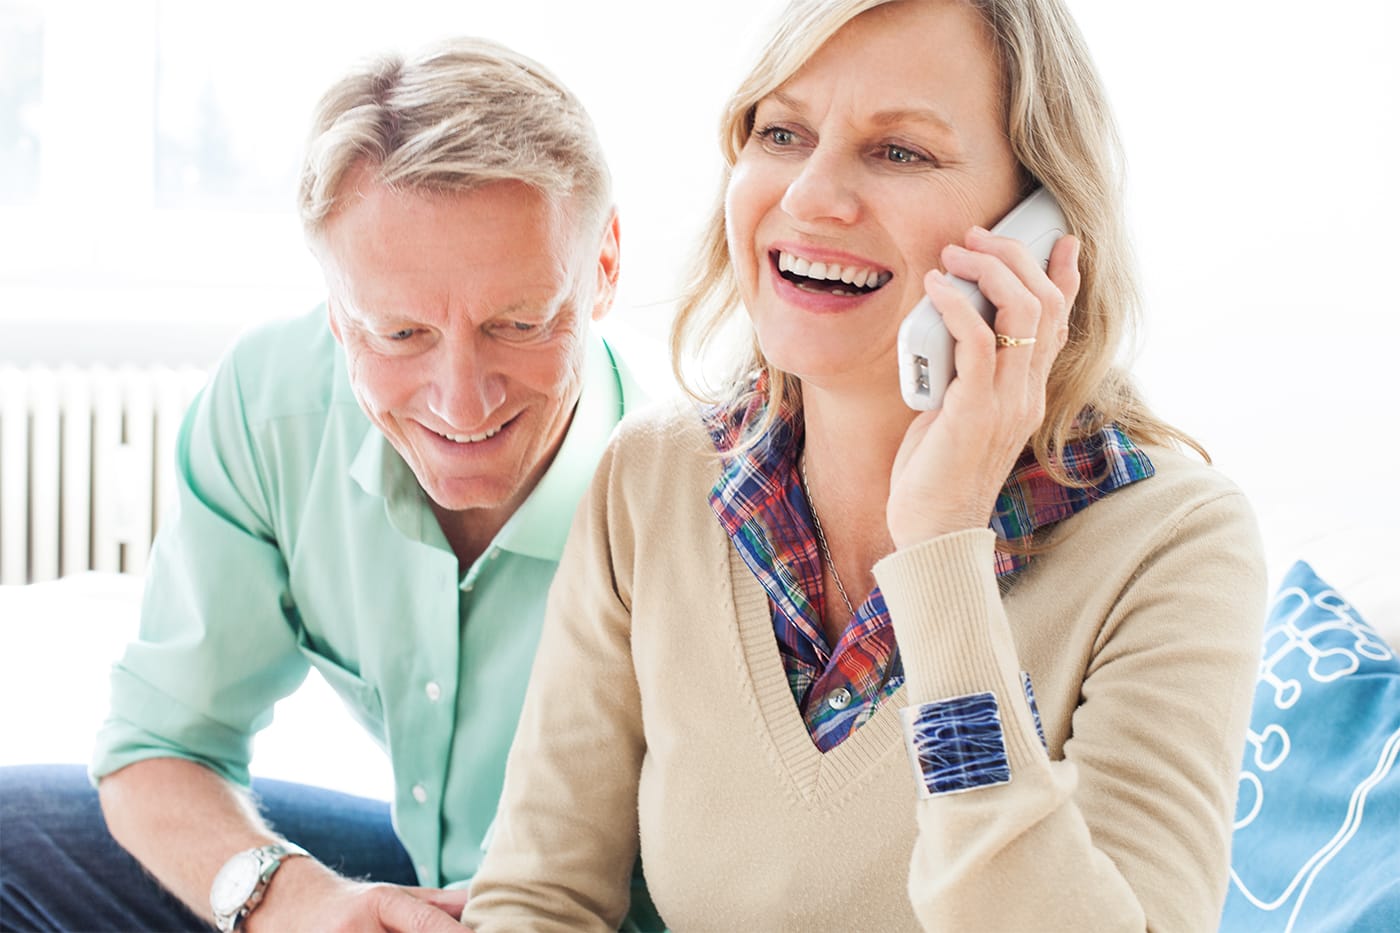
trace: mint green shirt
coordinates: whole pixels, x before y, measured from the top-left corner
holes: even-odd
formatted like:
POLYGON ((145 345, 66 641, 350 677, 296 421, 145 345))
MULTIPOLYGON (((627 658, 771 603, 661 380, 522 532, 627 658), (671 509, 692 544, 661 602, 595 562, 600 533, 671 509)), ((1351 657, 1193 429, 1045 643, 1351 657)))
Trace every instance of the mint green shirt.
POLYGON ((460 577, 456 559, 410 469, 362 413, 350 389, 343 355, 330 334, 324 308, 298 319, 264 327, 238 342, 187 415, 179 439, 176 465, 181 480, 178 507, 160 530, 148 568, 140 635, 113 669, 110 715, 99 733, 92 769, 94 779, 142 759, 175 756, 201 763, 246 786, 253 734, 271 722, 273 703, 294 691, 314 665, 391 758, 395 783, 394 821, 423 886, 467 881, 475 874, 502 787, 506 755, 514 734, 544 613, 546 596, 574 512, 616 422, 641 400, 641 390, 599 336, 590 337, 582 395, 564 442, 544 477, 479 560, 460 577))

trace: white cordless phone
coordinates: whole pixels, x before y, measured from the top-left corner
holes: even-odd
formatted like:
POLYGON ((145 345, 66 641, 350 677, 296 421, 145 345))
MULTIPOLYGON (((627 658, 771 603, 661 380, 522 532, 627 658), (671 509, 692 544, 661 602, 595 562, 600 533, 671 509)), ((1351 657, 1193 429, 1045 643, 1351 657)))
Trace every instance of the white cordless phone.
MULTIPOLYGON (((926 295, 907 315, 898 332, 897 345, 900 386, 904 401, 914 410, 928 410, 941 407, 944 394, 955 373, 954 342, 943 324, 942 317, 926 295)), ((1068 225, 1059 206, 1045 189, 1037 188, 992 228, 991 233, 1021 240, 1036 260, 1045 267, 1055 242, 1068 232, 1068 225)), ((965 293, 988 325, 992 325, 996 309, 978 289, 975 283, 949 275, 949 281, 965 293)))

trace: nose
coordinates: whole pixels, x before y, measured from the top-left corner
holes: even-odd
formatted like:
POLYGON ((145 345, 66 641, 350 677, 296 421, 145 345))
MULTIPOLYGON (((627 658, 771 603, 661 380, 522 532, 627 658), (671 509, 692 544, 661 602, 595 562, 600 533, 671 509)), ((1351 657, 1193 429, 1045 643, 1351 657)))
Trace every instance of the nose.
POLYGON ((462 340, 444 340, 435 348, 430 365, 429 408, 435 416, 443 421, 445 427, 466 431, 489 426, 490 417, 505 401, 505 379, 495 366, 488 350, 480 346, 475 338, 469 337, 462 340))
POLYGON ((809 222, 832 221, 851 224, 859 216, 860 202, 851 167, 844 162, 838 153, 818 147, 801 164, 800 171, 789 183, 780 204, 783 210, 796 220, 809 222))

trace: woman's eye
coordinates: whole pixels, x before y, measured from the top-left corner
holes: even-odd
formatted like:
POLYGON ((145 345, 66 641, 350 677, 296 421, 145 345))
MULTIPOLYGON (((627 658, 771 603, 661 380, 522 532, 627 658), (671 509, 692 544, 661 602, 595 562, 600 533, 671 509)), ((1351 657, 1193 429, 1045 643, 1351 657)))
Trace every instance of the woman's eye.
POLYGON ((785 147, 793 145, 797 142, 797 136, 793 131, 780 126, 769 126, 757 132, 757 136, 766 143, 776 147, 785 147))

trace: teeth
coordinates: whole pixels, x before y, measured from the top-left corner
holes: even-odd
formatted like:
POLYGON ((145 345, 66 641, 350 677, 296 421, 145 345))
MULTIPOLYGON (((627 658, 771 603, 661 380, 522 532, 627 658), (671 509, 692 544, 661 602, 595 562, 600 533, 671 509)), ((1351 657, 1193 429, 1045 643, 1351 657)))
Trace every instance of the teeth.
POLYGON ((892 277, 892 273, 871 268, 850 266, 842 266, 836 263, 813 262, 783 251, 779 251, 777 261, 779 270, 810 278, 831 281, 839 281, 860 288, 882 286, 892 277))
POLYGON ((458 444, 469 443, 477 443, 488 439, 496 435, 502 429, 498 427, 484 433, 475 435, 454 435, 437 432, 443 437, 458 444))

